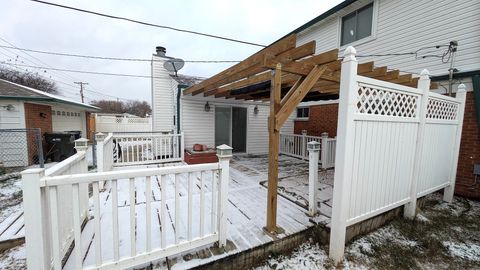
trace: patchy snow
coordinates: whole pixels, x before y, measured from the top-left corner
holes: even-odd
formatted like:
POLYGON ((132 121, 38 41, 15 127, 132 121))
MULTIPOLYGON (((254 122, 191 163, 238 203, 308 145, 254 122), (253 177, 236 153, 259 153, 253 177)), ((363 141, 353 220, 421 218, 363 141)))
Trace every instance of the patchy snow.
POLYGON ((22 244, 22 245, 12 248, 2 253, 0 253, 0 269, 5 270, 15 270, 26 269, 26 263, 25 244, 22 244))
POLYGON ((278 269, 324 269, 324 264, 329 260, 326 251, 321 248, 318 244, 314 244, 310 242, 307 242, 298 247, 289 257, 282 255, 277 257, 273 257, 269 258, 266 264, 262 266, 257 268, 257 270, 278 269))
POLYGON ((457 243, 449 241, 445 241, 441 243, 447 248, 450 255, 454 257, 459 257, 467 260, 479 262, 480 260, 480 246, 476 244, 471 243, 467 244, 463 243, 457 243))
POLYGON ((22 186, 20 177, 16 177, 0 182, 0 223, 13 213, 22 210, 22 186))
POLYGON ((428 218, 421 214, 417 214, 415 218, 416 221, 427 224, 431 223, 431 222, 428 218))

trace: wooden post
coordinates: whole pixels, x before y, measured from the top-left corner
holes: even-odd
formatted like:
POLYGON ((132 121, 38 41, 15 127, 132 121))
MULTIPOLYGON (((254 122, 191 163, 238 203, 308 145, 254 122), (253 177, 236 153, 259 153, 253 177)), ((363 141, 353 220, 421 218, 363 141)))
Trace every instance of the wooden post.
POLYGON ((219 247, 223 247, 226 245, 227 223, 227 216, 228 196, 229 172, 229 162, 232 156, 232 147, 224 144, 217 147, 217 155, 219 162, 220 167, 219 184, 219 198, 218 202, 219 206, 218 217, 219 244, 219 247))
POLYGON ((269 139, 269 156, 268 179, 267 206, 267 216, 266 231, 270 233, 274 233, 278 232, 276 223, 277 211, 277 197, 278 175, 278 166, 279 140, 280 134, 277 125, 277 120, 276 115, 279 110, 281 94, 281 78, 282 74, 281 69, 281 64, 277 64, 277 65, 272 77, 270 95, 270 114, 268 123, 269 139))
POLYGON ((443 200, 451 203, 453 199, 455 185, 459 154, 461 139, 463 124, 465 106, 466 96, 466 88, 464 84, 460 84, 456 94, 456 98, 460 101, 460 105, 458 109, 458 125, 456 130, 455 147, 453 153, 452 166, 450 176, 450 185, 444 188, 443 200))
POLYGON ((417 188, 419 179, 420 171, 420 162, 422 154, 422 148, 424 143, 425 126, 430 87, 430 83, 429 74, 428 70, 424 69, 421 73, 420 78, 418 82, 418 89, 422 94, 421 101, 419 109, 419 123, 416 142, 414 158, 414 166, 411 178, 410 189, 410 201, 404 207, 404 217, 412 219, 416 216, 417 188))
POLYGON ((335 262, 339 262, 343 259, 345 242, 347 220, 348 216, 351 179, 353 160, 355 125, 353 118, 356 108, 355 98, 358 86, 357 77, 358 62, 355 57, 356 51, 353 47, 349 46, 345 51, 341 69, 341 76, 339 98, 339 110, 337 127, 337 142, 335 166, 333 199, 329 255, 335 262))
POLYGON ((321 159, 320 157, 321 163, 321 168, 324 170, 328 168, 327 158, 328 156, 328 152, 331 150, 327 148, 329 147, 328 140, 328 134, 327 132, 323 132, 322 134, 321 132, 321 159))
POLYGON ((51 260, 47 257, 46 253, 49 248, 47 242, 45 226, 47 224, 47 220, 44 205, 44 199, 45 194, 43 194, 40 185, 40 180, 44 175, 44 169, 40 168, 36 168, 34 169, 29 169, 22 172, 23 198, 24 217, 25 229, 26 252, 27 258, 27 269, 32 270, 36 269, 43 270, 50 269, 50 264, 51 260))
POLYGON ((320 142, 312 141, 308 143, 307 147, 309 154, 309 215, 314 217, 317 213, 317 204, 318 182, 318 163, 320 147, 320 142))

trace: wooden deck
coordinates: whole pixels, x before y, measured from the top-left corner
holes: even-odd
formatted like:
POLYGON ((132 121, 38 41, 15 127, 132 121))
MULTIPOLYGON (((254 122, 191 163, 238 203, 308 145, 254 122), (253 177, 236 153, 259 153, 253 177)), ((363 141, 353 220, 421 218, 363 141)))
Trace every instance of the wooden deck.
MULTIPOLYGON (((267 172, 268 160, 266 156, 235 156, 231 162, 229 190, 227 247, 223 249, 207 246, 153 262, 154 269, 184 269, 202 265, 276 240, 263 232, 266 220, 266 211, 267 189, 262 183, 267 180, 267 172)), ((308 162, 285 156, 280 156, 278 211, 278 225, 286 231, 277 238, 282 238, 302 231, 318 222, 329 223, 330 219, 333 175, 332 171, 320 172, 320 215, 313 220, 307 215, 308 181, 308 162)), ((181 221, 175 226, 175 187, 171 178, 167 183, 166 196, 168 222, 164 224, 168 242, 175 242, 175 231, 179 234, 180 242, 187 237, 187 181, 186 176, 178 180, 181 184, 179 189, 181 221)), ((130 242, 130 215, 129 180, 118 180, 118 208, 120 236, 120 257, 129 255, 131 251, 130 242)), ((112 198, 110 184, 106 182, 106 190, 100 194, 102 208, 101 222, 102 256, 104 260, 113 259, 112 236, 112 198)), ((136 188, 135 202, 136 206, 136 249, 138 253, 145 252, 146 248, 145 179, 137 178, 135 182, 136 188)), ((161 188, 159 179, 152 178, 152 240, 152 248, 160 247, 162 223, 159 217, 161 188)), ((82 232, 82 251, 84 255, 84 266, 95 266, 95 246, 94 223, 90 220, 86 224, 82 232)), ((206 211, 211 214, 211 178, 206 177, 204 183, 208 191, 205 195, 206 211)), ((200 177, 196 176, 195 181, 193 205, 200 205, 200 177)), ((64 269, 74 269, 74 259, 75 249, 66 261, 64 269)), ((212 215, 206 215, 203 231, 211 230, 212 215)), ((20 215, 15 220, 10 227, 24 226, 20 215)), ((193 224, 200 224, 200 216, 194 207, 193 224)), ((192 237, 200 234, 200 225, 193 228, 192 237)))

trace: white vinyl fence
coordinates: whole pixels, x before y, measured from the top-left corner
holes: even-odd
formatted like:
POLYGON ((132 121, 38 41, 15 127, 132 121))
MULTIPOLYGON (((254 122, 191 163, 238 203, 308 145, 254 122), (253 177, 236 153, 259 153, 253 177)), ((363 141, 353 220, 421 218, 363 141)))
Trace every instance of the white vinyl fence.
POLYGON ((148 132, 152 131, 152 122, 151 118, 129 117, 122 117, 110 116, 98 115, 95 119, 96 131, 104 133, 113 132, 127 132, 131 131, 142 132, 148 132))
POLYGON ((222 247, 226 244, 227 221, 226 214, 228 201, 229 161, 232 156, 232 148, 223 144, 217 148, 218 163, 203 164, 89 173, 81 173, 68 169, 57 175, 46 176, 43 169, 31 169, 23 172, 27 257, 27 266, 29 270, 37 269, 44 270, 50 269, 61 270, 65 255, 64 248, 71 245, 73 236, 72 262, 75 269, 123 269, 130 268, 216 242, 222 247), (92 238, 83 237, 82 224, 85 214, 83 186, 89 185, 93 192, 89 207, 90 218, 86 227, 93 227, 94 233, 92 238), (110 203, 105 204, 100 198, 99 182, 109 181, 111 192, 110 203), (89 251, 95 253, 93 265, 86 265, 84 259, 89 251), (152 224, 158 216, 162 225, 159 232, 158 228, 154 230, 152 224), (152 185, 160 185, 160 194, 152 194, 152 185), (179 190, 186 185, 187 194, 181 198, 179 190), (194 194, 193 190, 198 178, 200 182, 200 189, 194 194), (121 193, 119 186, 128 186, 127 194, 121 193), (62 228, 64 224, 62 220, 70 220, 68 227, 62 228), (49 222, 45 222, 46 213, 50 213, 49 222), (171 222, 174 227, 168 226, 171 222))
POLYGON ((76 186, 68 185, 57 186, 47 189, 45 183, 40 179, 51 177, 56 177, 62 175, 80 174, 88 172, 88 166, 86 158, 87 143, 87 139, 78 139, 75 143, 77 152, 76 154, 53 166, 45 170, 41 168, 35 169, 29 169, 22 172, 23 190, 23 199, 26 245, 27 253, 27 263, 28 269, 50 269, 47 265, 54 257, 61 258, 66 256, 74 240, 74 233, 77 223, 81 224, 86 220, 88 207, 88 185, 85 183, 80 183, 76 186), (72 218, 71 214, 74 210, 77 214, 72 218), (58 214, 60 208, 62 213, 58 214), (74 197, 72 201, 72 193, 74 197))
POLYGON ((344 250, 346 227, 357 223, 397 207, 405 205, 405 217, 415 217, 416 201, 418 197, 445 188, 443 199, 450 202, 453 196, 466 93, 464 85, 460 85, 455 98, 445 96, 430 92, 430 79, 426 70, 422 71, 418 84, 418 89, 364 77, 357 75, 357 62, 354 48, 350 47, 346 49, 341 71, 340 95, 337 146, 335 165, 335 176, 332 213, 330 247, 330 257, 337 261, 342 259, 344 250))
POLYGON ((328 133, 322 133, 322 137, 314 136, 309 136, 305 134, 288 134, 280 133, 280 142, 279 153, 282 154, 299 158, 307 160, 309 157, 309 152, 307 151, 307 147, 308 143, 314 141, 320 144, 321 151, 319 161, 321 164, 321 168, 325 169, 334 167, 336 146, 336 138, 328 138, 328 133))
POLYGON ((110 133, 107 137, 102 133, 96 133, 97 149, 97 166, 99 171, 109 171, 114 166, 141 165, 181 161, 184 159, 184 138, 183 133, 177 134, 170 134, 151 132, 139 133, 133 132, 131 133, 110 133))

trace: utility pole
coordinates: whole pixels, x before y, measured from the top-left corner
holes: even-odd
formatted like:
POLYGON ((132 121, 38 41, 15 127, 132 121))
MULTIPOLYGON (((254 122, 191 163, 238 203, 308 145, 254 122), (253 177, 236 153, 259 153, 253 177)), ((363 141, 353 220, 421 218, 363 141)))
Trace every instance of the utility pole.
POLYGON ((84 95, 83 93, 84 85, 88 85, 88 83, 84 82, 74 82, 75 84, 79 84, 80 86, 80 94, 82 103, 86 103, 84 101, 84 95))

